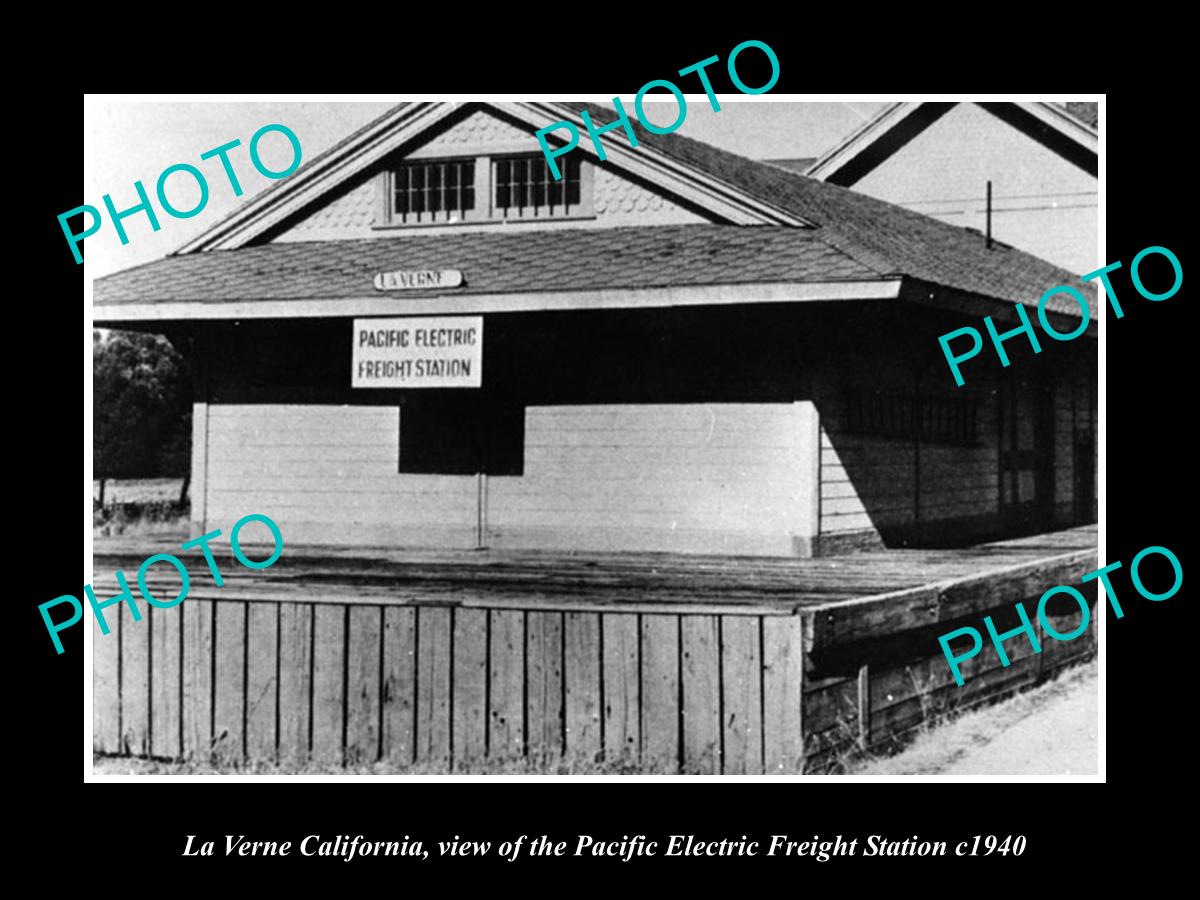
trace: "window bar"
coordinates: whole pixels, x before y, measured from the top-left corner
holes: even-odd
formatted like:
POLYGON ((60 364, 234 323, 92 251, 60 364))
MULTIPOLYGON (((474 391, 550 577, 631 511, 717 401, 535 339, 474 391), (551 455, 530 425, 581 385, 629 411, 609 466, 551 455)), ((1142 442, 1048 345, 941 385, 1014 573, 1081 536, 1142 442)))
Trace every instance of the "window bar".
POLYGON ((456 207, 460 220, 465 219, 465 212, 462 200, 462 172, 463 164, 460 162, 455 164, 455 195, 456 207))
POLYGON ((520 202, 519 207, 519 217, 524 218, 526 208, 530 202, 529 165, 528 157, 518 160, 518 167, 520 171, 520 187, 518 197, 520 202))
POLYGON ((501 159, 496 161, 496 179, 497 205, 503 217, 507 219, 511 198, 511 187, 509 177, 509 160, 501 159))

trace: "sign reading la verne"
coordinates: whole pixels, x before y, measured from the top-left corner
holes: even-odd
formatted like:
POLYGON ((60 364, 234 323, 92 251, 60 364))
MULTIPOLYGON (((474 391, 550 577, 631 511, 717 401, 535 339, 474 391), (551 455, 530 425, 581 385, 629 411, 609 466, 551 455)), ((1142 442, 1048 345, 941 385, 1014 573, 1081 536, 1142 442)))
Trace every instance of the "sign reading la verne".
POLYGON ((447 317, 411 317, 354 319, 352 357, 352 388, 477 388, 481 386, 483 337, 483 316, 451 316, 447 317))
POLYGON ((374 285, 377 290, 402 290, 424 288, 435 288, 458 287, 463 283, 462 271, 458 270, 416 270, 410 271, 381 272, 375 275, 374 285))

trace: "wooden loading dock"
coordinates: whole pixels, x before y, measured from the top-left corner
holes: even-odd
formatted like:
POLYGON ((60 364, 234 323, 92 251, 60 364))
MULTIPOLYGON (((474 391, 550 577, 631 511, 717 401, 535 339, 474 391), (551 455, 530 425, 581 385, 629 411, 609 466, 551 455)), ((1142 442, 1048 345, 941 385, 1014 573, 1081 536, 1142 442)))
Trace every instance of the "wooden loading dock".
MULTIPOLYGON (((648 771, 739 774, 827 772, 855 750, 885 747, 937 714, 991 700, 1035 682, 1095 650, 1095 624, 1069 644, 1042 637, 1043 653, 1034 655, 1024 637, 1007 642, 1012 664, 1004 669, 990 647, 962 666, 966 685, 956 687, 935 636, 988 613, 1006 630, 1014 601, 1033 602, 1051 585, 1073 584, 1097 566, 1094 526, 955 550, 891 550, 811 559, 431 551, 349 550, 289 547, 272 569, 250 573, 218 555, 225 584, 217 589, 195 564, 189 598, 171 610, 143 608, 143 621, 133 622, 122 604, 110 636, 94 635, 94 748, 97 752, 242 765, 247 761, 361 766, 377 762, 429 771, 468 770, 485 762, 526 761, 538 768, 613 760, 648 771)), ((109 538, 97 541, 94 585, 99 598, 117 594, 114 570, 131 574, 149 552, 171 552, 172 545, 109 538)), ((157 578, 150 574, 149 588, 163 599, 178 595, 175 573, 157 578)), ((1062 633, 1075 628, 1079 611, 1055 606, 1050 619, 1062 633)), ((1083 591, 1095 603, 1094 582, 1083 591)))

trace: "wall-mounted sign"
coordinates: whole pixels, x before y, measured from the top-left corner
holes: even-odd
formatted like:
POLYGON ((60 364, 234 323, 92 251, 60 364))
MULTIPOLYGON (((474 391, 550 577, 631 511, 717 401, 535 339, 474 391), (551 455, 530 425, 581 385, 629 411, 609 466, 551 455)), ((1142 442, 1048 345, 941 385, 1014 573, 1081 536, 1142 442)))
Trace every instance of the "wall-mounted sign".
POLYGON ((352 388, 421 388, 480 387, 482 374, 483 316, 447 316, 441 317, 367 318, 354 320, 352 355, 352 388))
POLYGON ((448 288, 460 286, 463 282, 463 276, 461 270, 414 270, 408 271, 386 272, 375 274, 374 285, 377 290, 401 290, 431 288, 448 288))

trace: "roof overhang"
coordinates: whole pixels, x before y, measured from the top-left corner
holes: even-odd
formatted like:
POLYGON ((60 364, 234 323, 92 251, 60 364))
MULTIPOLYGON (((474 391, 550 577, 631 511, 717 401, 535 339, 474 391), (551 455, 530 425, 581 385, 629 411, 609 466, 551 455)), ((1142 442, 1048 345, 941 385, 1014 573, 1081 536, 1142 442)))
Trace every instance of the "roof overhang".
POLYGON ((766 283, 510 293, 390 297, 374 296, 326 299, 314 298, 259 300, 184 301, 145 303, 113 303, 93 308, 96 326, 117 328, 127 324, 168 323, 236 320, 438 315, 614 309, 626 309, 895 299, 900 295, 901 278, 865 281, 766 283))

